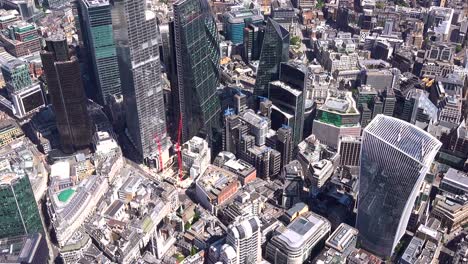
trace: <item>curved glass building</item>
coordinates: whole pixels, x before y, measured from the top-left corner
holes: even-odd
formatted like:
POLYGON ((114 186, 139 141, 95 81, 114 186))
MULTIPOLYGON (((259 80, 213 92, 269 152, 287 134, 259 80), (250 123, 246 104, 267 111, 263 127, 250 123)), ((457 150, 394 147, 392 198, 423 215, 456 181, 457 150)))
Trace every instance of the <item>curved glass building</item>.
POLYGON ((180 0, 174 3, 174 34, 177 83, 174 88, 175 102, 178 115, 176 121, 181 117, 183 122, 182 131, 182 142, 186 142, 194 136, 200 135, 209 139, 210 146, 212 145, 214 132, 218 132, 220 128, 221 106, 216 90, 218 85, 219 77, 219 64, 220 58, 219 39, 215 20, 212 14, 208 1, 204 0, 180 0))
POLYGON ((426 132, 415 126, 399 119, 378 114, 365 129, 362 138, 359 185, 357 222, 356 226, 359 231, 358 241, 362 247, 372 253, 384 258, 391 256, 395 247, 404 233, 420 186, 431 164, 441 145, 439 141, 426 132))
POLYGON ((274 81, 279 79, 280 62, 287 62, 289 58, 289 50, 290 36, 289 32, 274 20, 269 17, 266 27, 260 55, 256 81, 254 89, 254 95, 268 97, 268 88, 269 82, 274 81))

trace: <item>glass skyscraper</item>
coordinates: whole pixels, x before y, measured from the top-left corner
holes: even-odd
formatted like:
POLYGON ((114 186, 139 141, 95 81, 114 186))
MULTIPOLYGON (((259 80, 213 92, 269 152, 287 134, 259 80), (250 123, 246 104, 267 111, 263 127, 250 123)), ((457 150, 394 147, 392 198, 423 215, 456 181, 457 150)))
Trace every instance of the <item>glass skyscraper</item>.
POLYGON ((198 134, 207 138, 211 145, 215 144, 219 130, 221 114, 221 105, 216 90, 219 80, 219 65, 220 55, 218 35, 215 20, 211 12, 208 0, 179 0, 174 5, 174 15, 173 36, 175 44, 176 73, 177 78, 173 93, 176 112, 176 123, 181 116, 183 122, 182 139, 183 143, 198 134))
POLYGON ((46 49, 41 52, 41 58, 48 90, 56 118, 57 126, 61 142, 62 150, 67 153, 71 153, 76 149, 87 148, 91 145, 92 129, 89 116, 87 109, 87 99, 84 91, 78 59, 74 56, 70 56, 67 42, 64 36, 60 35, 52 35, 46 42, 46 49))
POLYGON ((303 64, 290 62, 292 63, 280 63, 280 76, 278 81, 269 82, 268 93, 268 98, 272 101, 274 108, 271 116, 272 126, 273 129, 277 129, 284 125, 291 127, 293 133, 292 137, 293 145, 297 145, 302 141, 303 136, 305 101, 305 91, 308 79, 308 72, 307 67, 303 64))
POLYGON ((254 94, 257 96, 267 96, 268 92, 268 85, 270 81, 278 80, 279 76, 279 66, 281 62, 287 62, 289 58, 289 49, 290 35, 288 31, 275 21, 269 17, 267 24, 261 51, 254 90, 254 94))
POLYGON ((108 0, 79 0, 77 8, 80 25, 81 34, 86 52, 88 56, 93 77, 93 84, 97 86, 98 91, 97 96, 98 103, 102 105, 107 104, 110 96, 121 93, 121 87, 116 50, 114 42, 111 12, 111 7, 108 0))
POLYGON ((383 115, 377 115, 365 129, 362 138, 359 185, 357 222, 356 226, 359 231, 358 241, 363 248, 383 258, 390 257, 394 249, 405 232, 417 194, 419 188, 431 164, 441 145, 438 140, 419 128, 404 121, 383 115))
POLYGON ((146 8, 146 1, 136 0, 115 0, 112 12, 113 25, 121 79, 126 110, 127 134, 136 148, 141 159, 158 159, 159 149, 168 150, 170 143, 166 131, 166 123, 163 91, 161 83, 161 69, 159 51, 157 19, 154 13, 146 8))
POLYGON ((0 174, 0 238, 15 236, 34 233, 43 232, 43 228, 37 205, 31 185, 28 176, 22 171, 15 172, 3 171, 0 174))
POLYGON ((250 24, 255 25, 259 25, 263 24, 264 18, 259 9, 241 9, 227 12, 223 14, 223 30, 225 33, 226 39, 231 40, 233 44, 239 44, 243 43, 244 37, 244 28, 250 24))

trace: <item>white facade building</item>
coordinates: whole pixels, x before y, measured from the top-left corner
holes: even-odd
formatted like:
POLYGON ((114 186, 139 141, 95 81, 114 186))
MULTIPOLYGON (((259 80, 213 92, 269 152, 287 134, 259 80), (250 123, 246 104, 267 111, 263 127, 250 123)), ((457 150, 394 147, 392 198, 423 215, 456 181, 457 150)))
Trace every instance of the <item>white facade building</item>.
POLYGON ((258 216, 247 218, 240 218, 236 220, 234 224, 229 227, 226 239, 227 246, 223 246, 222 250, 225 254, 221 254, 229 257, 223 261, 225 263, 241 264, 256 263, 262 261, 261 252, 261 232, 260 228, 261 224, 258 216))
POLYGON ((199 137, 195 137, 183 144, 182 151, 182 157, 183 169, 189 172, 191 178, 194 178, 203 173, 206 169, 210 163, 211 159, 211 152, 207 141, 199 137))
POLYGON ((268 243, 266 249, 266 259, 272 263, 277 263, 300 264, 305 263, 309 258, 311 253, 315 246, 324 241, 328 236, 331 230, 331 224, 326 218, 311 212, 305 214, 298 217, 283 230, 281 230, 279 235, 275 235, 268 243))

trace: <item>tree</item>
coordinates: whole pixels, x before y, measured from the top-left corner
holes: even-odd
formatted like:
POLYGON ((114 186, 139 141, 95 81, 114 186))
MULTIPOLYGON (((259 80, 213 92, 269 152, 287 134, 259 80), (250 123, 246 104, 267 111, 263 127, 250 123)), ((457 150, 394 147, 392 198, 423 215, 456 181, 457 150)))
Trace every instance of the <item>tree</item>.
POLYGON ((197 254, 198 251, 197 250, 195 246, 192 246, 190 251, 190 255, 193 256, 196 254, 197 254))
POLYGON ((290 40, 290 44, 294 46, 295 46, 299 45, 301 41, 300 37, 297 36, 293 36, 290 40))
POLYGON ((455 49, 456 53, 458 53, 462 50, 462 46, 459 44, 458 44, 455 49))
POLYGON ((195 214, 192 220, 192 224, 196 222, 200 219, 201 216, 199 212, 197 211, 195 211, 195 214))
POLYGON ((325 5, 324 0, 318 0, 315 7, 318 9, 322 9, 324 6, 325 5))

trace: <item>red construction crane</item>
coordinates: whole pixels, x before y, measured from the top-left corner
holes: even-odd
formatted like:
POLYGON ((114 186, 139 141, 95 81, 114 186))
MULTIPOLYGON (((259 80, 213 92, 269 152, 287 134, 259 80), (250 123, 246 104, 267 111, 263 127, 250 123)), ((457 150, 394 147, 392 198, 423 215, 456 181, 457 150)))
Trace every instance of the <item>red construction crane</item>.
POLYGON ((179 119, 178 130, 177 134, 177 138, 176 149, 178 157, 178 165, 179 181, 182 181, 182 165, 181 146, 181 135, 183 123, 182 118, 182 116, 180 112, 179 119))
POLYGON ((155 140, 157 144, 158 149, 159 159, 160 170, 162 171, 164 169, 163 165, 162 156, 162 152, 160 139, 158 135, 156 133, 155 135, 155 140))

